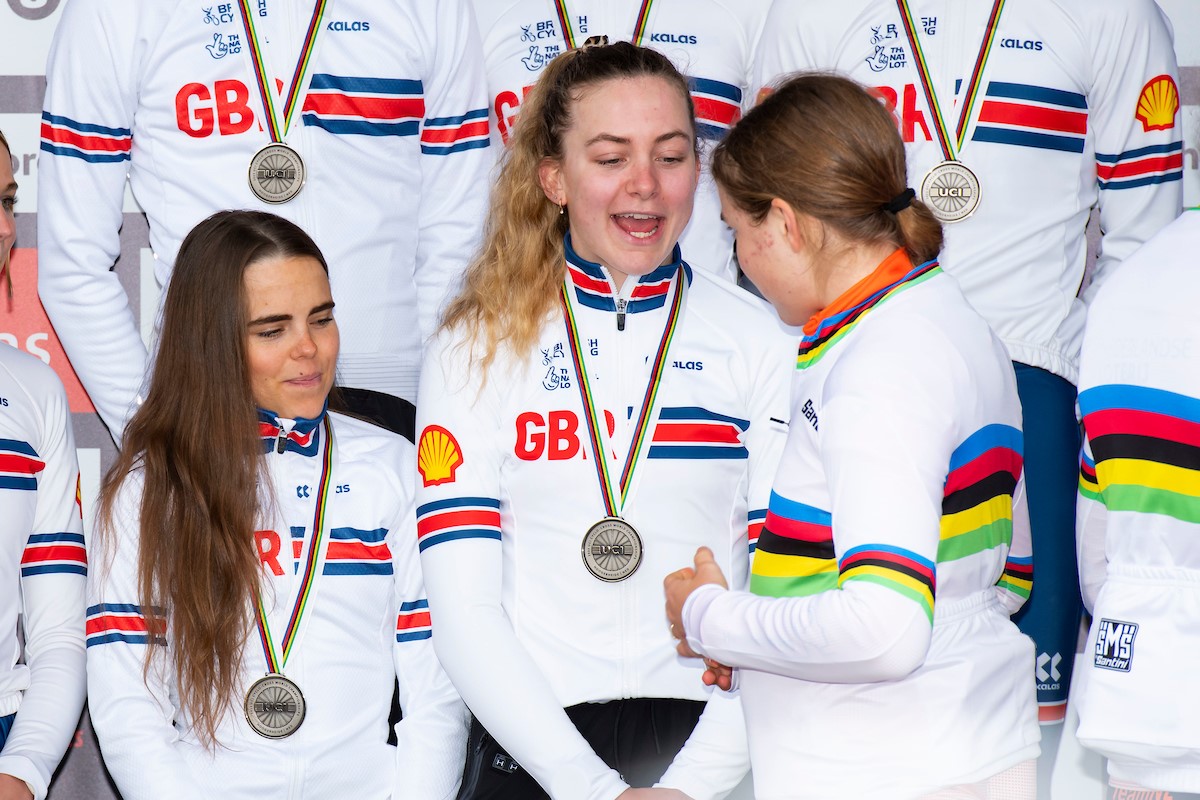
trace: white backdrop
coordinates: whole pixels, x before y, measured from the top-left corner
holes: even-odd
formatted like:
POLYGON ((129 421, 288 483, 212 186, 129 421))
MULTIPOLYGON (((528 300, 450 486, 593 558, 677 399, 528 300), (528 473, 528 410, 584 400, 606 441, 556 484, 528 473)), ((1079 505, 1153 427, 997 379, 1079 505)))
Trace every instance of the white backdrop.
MULTIPOLYGON (((14 173, 20 185, 14 258, 15 294, 11 303, 0 294, 0 339, 36 355, 54 367, 67 386, 72 408, 82 469, 85 514, 94 500, 102 468, 115 453, 111 442, 73 372, 36 296, 36 269, 37 160, 45 59, 63 0, 0 0, 0 126, 12 145, 14 173)), ((1182 123, 1184 131, 1184 192, 1186 205, 1200 205, 1200 5, 1196 0, 1157 0, 1175 25, 1176 49, 1181 69, 1182 123)), ((107 783, 86 715, 50 793, 51 800, 112 800, 117 796, 107 783)), ((137 315, 142 308, 153 309, 158 299, 145 223, 131 197, 127 197, 121 259, 116 268, 137 315)), ((1060 757, 1055 786, 1055 800, 1101 800, 1100 764, 1068 744, 1060 757)), ((147 336, 151 314, 141 315, 143 335, 147 336)))

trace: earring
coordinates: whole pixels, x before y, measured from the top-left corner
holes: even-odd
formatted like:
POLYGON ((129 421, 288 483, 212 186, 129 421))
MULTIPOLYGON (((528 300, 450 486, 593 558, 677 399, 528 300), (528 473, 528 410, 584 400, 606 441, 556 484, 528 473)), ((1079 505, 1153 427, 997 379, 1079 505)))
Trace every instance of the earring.
POLYGON ((560 211, 560 216, 563 216, 565 213, 565 209, 564 205, 560 203, 559 205, 560 211))

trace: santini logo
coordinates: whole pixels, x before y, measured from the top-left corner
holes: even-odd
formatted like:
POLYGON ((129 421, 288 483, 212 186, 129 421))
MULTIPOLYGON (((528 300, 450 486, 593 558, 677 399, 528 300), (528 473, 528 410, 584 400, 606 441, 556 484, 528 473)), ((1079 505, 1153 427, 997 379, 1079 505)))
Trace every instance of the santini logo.
POLYGON ((804 418, 809 421, 815 431, 819 429, 819 419, 811 400, 807 398, 801 411, 804 418))
POLYGON ((1099 627, 1095 646, 1094 663, 1096 667, 1117 671, 1129 672, 1134 652, 1134 644, 1139 626, 1135 623, 1103 619, 1099 620, 1099 627))

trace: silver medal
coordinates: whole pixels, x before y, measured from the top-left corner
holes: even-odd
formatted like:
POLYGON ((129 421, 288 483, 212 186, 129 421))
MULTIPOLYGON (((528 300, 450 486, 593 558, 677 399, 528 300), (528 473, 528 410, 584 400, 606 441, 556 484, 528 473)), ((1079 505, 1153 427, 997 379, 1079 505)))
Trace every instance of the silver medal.
POLYGON ((245 703, 245 715, 250 726, 257 734, 270 739, 279 739, 288 737, 298 729, 304 720, 306 709, 304 697, 296 684, 281 674, 271 673, 255 682, 247 692, 245 703))
POLYGON ((920 192, 921 200, 942 223, 958 222, 970 216, 976 209, 980 200, 980 183, 975 174, 960 161, 943 161, 932 168, 922 180, 920 192))
POLYGON ((298 152, 283 144, 275 143, 265 147, 257 152, 250 162, 249 175, 249 185, 256 196, 266 203, 279 204, 289 201, 299 193, 304 184, 306 176, 305 166, 298 152))
POLYGON ((594 577, 606 582, 619 582, 633 574, 640 565, 643 553, 642 542, 634 527, 622 519, 614 517, 606 517, 589 529, 583 540, 581 551, 585 566, 594 577))

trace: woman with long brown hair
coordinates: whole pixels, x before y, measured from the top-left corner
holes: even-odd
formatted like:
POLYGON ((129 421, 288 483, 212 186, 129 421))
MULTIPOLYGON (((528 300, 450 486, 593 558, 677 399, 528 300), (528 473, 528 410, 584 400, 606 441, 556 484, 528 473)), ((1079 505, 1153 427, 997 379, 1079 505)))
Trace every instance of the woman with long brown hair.
MULTIPOLYGON (((46 797, 52 775, 74 735, 84 699, 84 603, 87 562, 77 490, 79 476, 69 404, 62 384, 52 369, 34 357, 0 341, 0 627, 5 631, 0 666, 0 800, 29 800, 46 797)), ((14 214, 17 189, 8 142, 0 132, 0 287, 4 286, 16 233, 14 214)))
POLYGON ((325 261, 310 237, 290 222, 261 211, 220 212, 198 225, 183 242, 165 302, 161 337, 148 397, 127 428, 123 449, 102 483, 96 556, 87 627, 90 709, 106 762, 125 799, 174 797, 448 797, 457 786, 465 736, 465 711, 432 653, 429 621, 412 534, 412 445, 380 428, 327 410, 339 343, 325 261), (387 745, 390 698, 397 678, 405 719, 396 726, 397 747, 387 745))
POLYGON ((652 50, 620 43, 587 46, 555 58, 527 97, 493 192, 486 240, 425 361, 418 406, 419 536, 440 658, 477 718, 463 798, 634 798, 656 782, 700 799, 724 795, 745 771, 736 747, 743 730, 738 703, 701 685, 701 663, 673 657, 656 576, 704 543, 735 578, 744 581, 784 428, 786 369, 792 346, 754 298, 689 267, 675 242, 690 217, 697 179, 696 129, 686 83, 668 59, 652 50))
POLYGON ((784 83, 739 123, 714 154, 714 169, 725 217, 735 232, 740 263, 787 323, 805 326, 794 371, 790 428, 747 591, 726 590, 720 567, 706 550, 666 580, 668 612, 683 655, 701 654, 720 663, 705 679, 728 686, 728 667, 738 668, 758 798, 835 798, 1032 800, 1038 740, 1032 644, 1008 618, 1030 594, 1030 544, 1023 485, 1021 417, 1012 368, 1003 346, 937 263, 941 226, 906 184, 904 148, 887 111, 861 85, 835 75, 803 75, 784 83))

